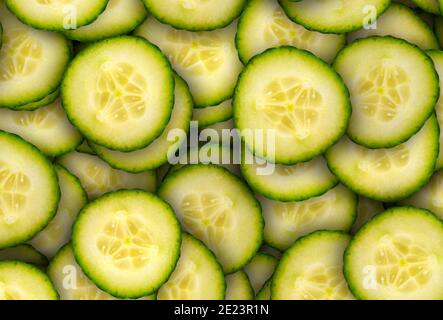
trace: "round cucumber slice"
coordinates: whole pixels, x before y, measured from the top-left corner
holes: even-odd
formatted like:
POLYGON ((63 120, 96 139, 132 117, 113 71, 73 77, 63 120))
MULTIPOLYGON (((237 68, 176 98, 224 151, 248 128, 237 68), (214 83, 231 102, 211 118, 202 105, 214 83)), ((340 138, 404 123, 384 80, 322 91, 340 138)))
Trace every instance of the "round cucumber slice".
POLYGON ((121 152, 107 149, 107 148, 91 143, 92 148, 98 156, 108 163, 114 168, 124 170, 128 172, 136 173, 148 170, 155 169, 168 162, 168 156, 175 153, 186 137, 183 135, 173 141, 168 140, 169 133, 173 130, 180 130, 187 133, 189 130, 189 125, 192 115, 193 105, 192 98, 187 85, 179 76, 175 76, 175 99, 174 106, 171 117, 168 124, 160 137, 155 140, 145 148, 130 152, 121 152))
POLYGON ((254 56, 269 48, 288 45, 309 51, 329 63, 333 60, 338 52, 346 43, 346 38, 344 34, 325 34, 308 30, 290 20, 280 6, 277 0, 251 0, 247 5, 241 16, 239 21, 236 39, 236 43, 241 60, 246 63, 254 56))
POLYGON ((272 279, 269 279, 264 285, 258 293, 255 298, 257 300, 271 300, 271 287, 272 279))
POLYGON ((0 261, 0 300, 58 300, 58 295, 48 276, 35 266, 18 261, 0 261))
POLYGON ((56 174, 50 162, 32 145, 15 135, 0 131, 0 249, 16 245, 30 239, 47 225, 56 213, 60 195, 56 174))
POLYGON ((426 185, 408 198, 401 201, 400 204, 405 205, 409 205, 422 208, 429 210, 435 214, 440 218, 443 219, 443 200, 441 197, 443 190, 443 170, 438 170, 440 171, 435 172, 432 177, 426 185))
POLYGON ((42 29, 52 31, 63 31, 76 28, 91 23, 104 11, 109 0, 87 0, 89 1, 77 0, 62 1, 58 0, 4 0, 7 6, 22 22, 38 29, 42 29))
POLYGON ((187 234, 183 234, 179 260, 175 269, 166 283, 158 290, 157 297, 158 300, 223 300, 225 296, 225 292, 226 286, 222 269, 214 255, 202 242, 187 234))
POLYGON ((0 107, 19 108, 26 104, 40 100, 44 98, 56 90, 59 85, 68 63, 71 57, 71 53, 69 43, 63 36, 59 34, 36 30, 19 22, 8 10, 2 1, 0 4, 0 19, 4 28, 3 33, 3 43, 0 53, 0 95, 0 107))
POLYGON ((233 20, 239 16, 247 0, 231 0, 229 1, 221 0, 142 0, 151 14, 155 16, 160 21, 179 29, 194 31, 212 30, 222 28, 230 24, 233 20))
POLYGON ((247 275, 249 279, 253 289, 256 294, 260 291, 263 286, 273 274, 278 261, 274 256, 264 253, 258 252, 253 258, 244 268, 244 270, 247 275))
POLYGON ((438 15, 440 14, 441 3, 440 0, 410 0, 418 6, 423 10, 427 12, 429 12, 438 15))
POLYGON ((198 125, 201 127, 207 127, 211 125, 226 121, 232 118, 232 99, 224 101, 220 104, 215 106, 211 106, 203 108, 195 108, 193 112, 192 121, 198 121, 198 125))
POLYGON ((235 273, 225 276, 226 285, 226 289, 225 300, 252 300, 254 297, 254 291, 250 284, 249 279, 245 272, 240 270, 235 273))
POLYGON ((41 107, 47 106, 51 104, 58 98, 60 93, 59 89, 56 89, 55 91, 51 93, 47 96, 40 100, 26 104, 22 106, 16 107, 14 109, 26 111, 32 111, 37 109, 41 107))
POLYGON ((420 18, 416 12, 404 5, 397 3, 393 3, 385 13, 378 19, 376 28, 359 30, 348 35, 348 40, 351 42, 357 39, 364 38, 371 36, 391 36, 406 40, 411 43, 416 45, 424 50, 439 48, 439 44, 437 39, 431 28, 420 18))
POLYGON ((56 215, 46 227, 46 228, 39 232, 30 242, 35 248, 44 253, 47 257, 52 258, 63 245, 70 241, 71 233, 71 228, 81 208, 85 206, 87 202, 87 195, 77 178, 62 167, 56 164, 55 168, 58 178, 59 185, 61 190, 61 196, 56 215))
MULTIPOLYGON (((439 78, 440 87, 443 88, 443 52, 435 50, 426 52, 433 61, 436 71, 438 72, 439 78)), ((443 94, 443 90, 441 90, 439 100, 435 106, 435 110, 438 122, 440 128, 443 128, 443 100, 442 96, 443 94)), ((439 153, 436 164, 436 169, 440 169, 443 168, 443 130, 440 130, 439 145, 439 153)))
POLYGON ((344 273, 351 289, 355 296, 360 299, 394 300, 433 299, 443 299, 443 288, 439 285, 443 279, 443 228, 443 222, 428 211, 411 207, 395 207, 377 215, 361 229, 354 237, 345 253, 344 260, 344 273))
POLYGON ((406 142, 395 147, 387 149, 368 149, 353 143, 346 136, 326 153, 328 165, 332 172, 338 177, 340 181, 358 194, 380 201, 391 202, 406 198, 424 185, 432 175, 438 154, 439 138, 439 129, 436 117, 432 116, 420 131, 406 142))
POLYGON ((384 207, 382 203, 362 196, 359 196, 358 200, 357 217, 352 227, 351 233, 354 234, 367 222, 373 217, 380 212, 384 211, 384 207))
POLYGON ((350 236, 344 233, 333 231, 317 231, 300 239, 285 252, 276 268, 271 287, 271 297, 275 300, 353 300, 354 298, 349 290, 342 271, 343 261, 343 254, 350 240, 350 236))
POLYGON ((212 250, 223 267, 225 273, 230 274, 242 268, 255 254, 262 242, 263 220, 261 214, 260 205, 249 190, 238 177, 230 173, 227 169, 211 164, 205 165, 198 164, 194 165, 188 165, 168 175, 160 187, 158 192, 159 196, 166 200, 174 209, 184 229, 202 241, 212 250))
POLYGON ((40 108, 34 111, 15 111, 7 109, 0 109, 0 129, 9 132, 19 135, 24 139, 38 147, 43 153, 50 157, 56 157, 73 150, 80 144, 83 138, 78 131, 68 120, 61 104, 60 100, 56 100, 55 102, 45 107, 40 108))
POLYGON ((270 166, 270 163, 263 164, 263 161, 259 162, 255 161, 251 164, 243 162, 241 168, 243 176, 250 186, 257 192, 270 199, 282 201, 299 201, 308 199, 323 194, 338 184, 338 180, 329 170, 326 162, 324 158, 320 156, 309 161, 290 166, 280 165, 276 164, 274 169, 268 168, 273 173, 262 172, 266 166, 270 166))
POLYGON ((67 169, 77 177, 86 191, 90 200, 95 199, 108 192, 115 191, 119 189, 142 189, 150 192, 154 192, 156 188, 156 175, 154 171, 146 171, 141 173, 135 174, 128 173, 124 171, 114 169, 105 162, 96 156, 75 151, 58 158, 57 162, 67 169))
POLYGON ((61 91, 64 106, 70 120, 88 140, 114 150, 125 151, 132 151, 146 146, 156 139, 165 128, 171 115, 174 99, 174 82, 173 73, 167 60, 158 48, 141 38, 129 36, 122 36, 101 41, 91 45, 83 50, 75 57, 67 71, 62 84, 61 91))
POLYGON ((35 249, 35 248, 28 244, 22 244, 20 245, 0 250, 0 260, 16 260, 35 265, 43 269, 48 265, 48 259, 41 253, 35 249))
POLYGON ((156 20, 149 16, 146 21, 136 29, 135 34, 145 38, 159 47, 170 60, 173 67, 188 84, 195 102, 196 107, 205 107, 219 104, 232 96, 238 76, 243 67, 239 59, 235 44, 236 23, 232 23, 227 27, 209 32, 193 32, 175 29, 156 20))
POLYGON ((270 245, 282 251, 286 250, 289 247, 300 237, 317 230, 326 230, 349 231, 351 228, 356 216, 357 206, 357 196, 341 185, 339 185, 320 196, 306 200, 297 202, 279 202, 259 197, 262 206, 263 214, 265 220, 264 239, 270 245))
POLYGON ((76 41, 89 42, 96 41, 115 36, 126 34, 136 28, 146 18, 147 14, 146 10, 143 4, 140 0, 109 0, 106 10, 92 23, 74 30, 66 31, 65 35, 69 38, 76 41))
POLYGON ((329 65, 308 52, 291 47, 281 47, 268 50, 250 60, 241 74, 236 87, 233 101, 234 121, 249 149, 253 150, 254 154, 275 163, 289 165, 309 160, 322 153, 339 139, 345 133, 351 110, 348 91, 338 75, 329 65), (264 143, 254 142, 254 136, 262 134, 264 143), (275 138, 275 152, 266 148, 275 138))
POLYGON ((113 193, 109 193, 90 203, 82 209, 73 227, 72 238, 72 246, 76 260, 86 275, 96 283, 98 287, 114 296, 124 298, 137 298, 152 294, 168 279, 175 267, 179 256, 181 237, 180 226, 170 206, 155 195, 139 190, 121 190, 113 193))
POLYGON ((340 52, 334 63, 334 67, 343 78, 350 91, 353 110, 348 130, 349 137, 355 142, 369 148, 387 148, 396 146, 406 141, 419 130, 432 113, 439 96, 438 74, 435 70, 431 59, 415 46, 403 40, 390 37, 381 37, 375 36, 357 41, 350 45, 340 52))
POLYGON ((381 15, 391 5, 391 0, 318 0, 314 1, 306 0, 296 2, 288 0, 279 0, 280 4, 290 18, 297 23, 302 25, 309 30, 313 30, 325 33, 344 33, 357 30, 362 28, 366 25, 369 25, 381 15))

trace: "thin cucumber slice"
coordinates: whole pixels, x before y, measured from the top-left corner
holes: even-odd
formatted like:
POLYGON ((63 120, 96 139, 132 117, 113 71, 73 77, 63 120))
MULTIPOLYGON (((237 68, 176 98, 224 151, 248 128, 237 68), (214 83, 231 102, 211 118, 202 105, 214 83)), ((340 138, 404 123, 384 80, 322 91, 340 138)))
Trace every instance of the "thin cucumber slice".
POLYGON ((76 149, 76 151, 83 153, 91 154, 92 155, 96 155, 96 154, 90 146, 88 142, 85 139, 76 149))
POLYGON ((406 142, 393 148, 385 149, 368 149, 353 143, 346 136, 326 153, 326 158, 330 169, 337 176, 341 182, 357 193, 375 200, 389 202, 397 201, 406 198, 424 185, 430 178, 434 170, 439 148, 439 129, 436 117, 432 116, 418 133, 406 142))
POLYGON ((338 52, 346 43, 346 38, 344 34, 339 35, 335 34, 325 34, 305 29, 304 27, 291 21, 287 16, 276 0, 252 0, 247 5, 239 21, 236 39, 236 44, 241 59, 245 64, 254 56, 269 48, 289 45, 310 51, 327 62, 332 62, 338 52))
POLYGON ((187 234, 183 234, 180 252, 180 257, 174 271, 168 280, 158 291, 157 296, 157 300, 223 300, 225 296, 225 292, 226 286, 223 271, 220 265, 217 261, 214 255, 202 242, 187 234))
POLYGON ((406 199, 401 201, 400 204, 405 205, 409 205, 426 209, 436 214, 439 218, 443 219, 443 200, 441 196, 443 192, 443 170, 438 170, 440 171, 435 172, 429 182, 422 188, 412 195, 406 199))
POLYGON ((136 188, 151 192, 154 192, 156 188, 156 175, 154 171, 148 171, 136 174, 129 173, 119 170, 114 169, 105 162, 96 156, 75 151, 58 158, 57 162, 67 169, 77 177, 86 191, 90 200, 92 200, 108 192, 120 189, 134 189, 136 188))
MULTIPOLYGON (((439 78, 440 87, 443 88, 443 52, 435 50, 426 52, 433 61, 436 71, 438 72, 439 78)), ((438 123, 440 128, 443 128, 443 90, 441 90, 439 99, 435 107, 435 112, 437 117, 438 123)), ((436 169, 440 169, 443 168, 443 130, 440 130, 439 145, 439 153, 436 164, 436 169)))
POLYGON ((59 156, 75 149, 81 142, 83 138, 78 131, 68 120, 62 106, 60 100, 56 100, 55 102, 47 106, 34 111, 15 111, 7 109, 0 109, 0 129, 20 136, 40 149, 45 154, 50 157, 54 157, 59 156))
POLYGON ((205 0, 142 0, 152 15, 156 17, 159 21, 179 29, 183 29, 193 31, 198 31, 220 29, 230 24, 234 19, 238 17, 248 0, 213 0, 209 1, 205 0))
POLYGON ((384 211, 384 207, 382 203, 362 196, 359 196, 358 200, 357 217, 353 225, 351 230, 351 234, 355 234, 361 227, 373 217, 380 212, 384 211))
POLYGON ((44 98, 56 90, 59 85, 68 63, 71 57, 71 53, 69 43, 63 36, 59 34, 36 30, 21 23, 9 12, 3 2, 0 2, 0 19, 4 28, 3 33, 3 45, 0 51, 0 92, 0 107, 19 108, 26 104, 40 100, 44 98))
POLYGON ((32 111, 42 107, 47 106, 51 104, 58 98, 60 93, 59 89, 56 89, 55 91, 51 93, 47 96, 40 100, 26 104, 22 106, 16 107, 14 109, 26 111, 32 111))
POLYGON ((428 211, 411 207, 395 207, 377 215, 369 222, 355 235, 345 253, 344 258, 344 273, 350 287, 355 296, 360 299, 381 300, 406 300, 423 299, 430 300, 443 298, 443 288, 440 284, 443 280, 443 263, 441 258, 443 254, 443 222, 428 211))
POLYGON ((343 261, 343 254, 350 240, 350 236, 342 232, 330 231, 317 231, 306 236, 300 239, 284 253, 277 267, 272 280, 271 291, 271 296, 273 300, 353 300, 354 298, 350 291, 346 282, 342 271, 343 261))
POLYGON ((60 196, 60 192, 57 181, 57 177, 52 165, 35 147, 15 135, 0 131, 0 245, 0 249, 16 245, 28 240, 44 228, 55 215, 60 196))
POLYGON ((94 281, 98 287, 114 296, 122 298, 139 298, 153 293, 168 279, 175 267, 180 253, 181 235, 180 226, 171 207, 155 195, 139 190, 121 190, 113 193, 109 193, 90 203, 82 209, 73 227, 72 238, 72 245, 76 261, 88 277, 94 281))
POLYGON ((171 115, 174 99, 174 77, 169 63, 159 49, 145 40, 138 37, 122 36, 101 41, 91 45, 80 52, 72 62, 65 75, 61 89, 63 104, 70 120, 82 133, 88 140, 114 150, 131 151, 147 146, 159 136, 165 128, 171 115))
POLYGON ((55 167, 61 192, 61 196, 56 215, 47 226, 47 227, 38 233, 29 243, 50 258, 52 258, 62 246, 69 242, 71 235, 71 228, 81 208, 85 206, 87 202, 87 195, 77 178, 62 167, 57 164, 55 167))
POLYGON ((441 4, 440 0, 410 0, 418 6, 425 11, 429 12, 433 14, 439 15, 441 11, 441 4))
POLYGON ((356 216, 357 206, 357 196, 340 184, 326 193, 320 196, 299 202, 279 202, 259 197, 262 206, 263 214, 265 220, 264 239, 271 246, 283 251, 292 245, 300 237, 317 230, 326 230, 349 231, 351 228, 356 216))
POLYGON ((231 97, 239 74, 243 66, 239 59, 235 44, 236 23, 233 23, 225 28, 212 31, 193 32, 175 29, 156 20, 149 16, 142 25, 136 29, 135 34, 144 37, 159 47, 164 52, 171 62, 173 67, 188 84, 197 107, 205 107, 219 104, 231 97))
POLYGON ((299 50, 292 47, 281 47, 268 50, 250 60, 241 74, 236 87, 233 102, 235 126, 241 131, 246 145, 258 156, 279 164, 289 165, 309 160, 322 153, 339 139, 345 132, 351 111, 349 93, 338 74, 327 64, 307 51, 299 50), (275 136, 275 152, 266 148, 275 136), (258 133, 262 135, 264 143, 253 142, 254 138, 258 133), (246 134, 250 132, 255 134, 246 134))
POLYGON ((306 0, 295 2, 288 0, 279 0, 280 4, 287 14, 292 20, 308 29, 326 33, 344 33, 357 30, 369 25, 385 11, 391 5, 391 0, 335 0, 331 1, 327 0, 314 1, 306 0))
POLYGON ((240 270, 235 273, 225 276, 226 285, 226 289, 225 300, 252 300, 254 297, 254 291, 251 285, 248 277, 245 272, 240 270))
POLYGON ((29 244, 22 244, 20 245, 0 250, 0 260, 16 260, 35 265, 41 268, 46 268, 48 261, 47 257, 42 254, 29 244))
POLYGON ((58 295, 48 276, 35 266, 18 261, 0 261, 0 300, 58 300, 58 295))
POLYGON ((368 29, 363 29, 349 34, 347 39, 351 42, 357 39, 364 38, 371 36, 391 36, 406 40, 411 43, 416 45, 424 50, 433 49, 439 49, 439 44, 437 38, 427 23, 422 20, 416 12, 404 5, 397 3, 393 3, 385 13, 378 19, 376 28, 368 29))
POLYGON ((334 67, 343 78, 350 91, 353 110, 348 130, 349 137, 355 142, 369 148, 387 148, 396 146, 406 141, 419 130, 432 113, 439 96, 438 74, 435 70, 431 59, 415 46, 403 40, 390 37, 373 37, 361 39, 348 46, 340 52, 334 63, 334 67))
POLYGON ((205 165, 198 164, 194 165, 188 165, 168 175, 160 187, 158 192, 159 196, 166 200, 172 206, 184 229, 202 241, 212 250, 223 267, 225 273, 230 274, 242 268, 256 253, 262 243, 263 220, 261 214, 260 205, 249 190, 238 177, 230 173, 227 169, 211 164, 205 165))
POLYGON ((232 118, 232 99, 224 101, 220 104, 215 106, 211 106, 203 108, 195 108, 193 112, 192 121, 198 121, 198 125, 201 127, 207 127, 211 125, 226 121, 232 118))
POLYGON ((258 293, 255 298, 257 300, 271 300, 271 289, 272 279, 269 279, 264 285, 258 293))
POLYGON ((257 192, 270 199, 282 201, 299 201, 308 199, 323 194, 338 184, 338 180, 329 170, 325 160, 321 155, 309 161, 290 166, 280 165, 276 164, 274 168, 270 167, 271 163, 258 162, 256 161, 252 164, 243 162, 241 168, 243 176, 250 186, 257 192), (268 169, 264 171, 267 165, 268 169))
POLYGON ((270 278, 274 272, 276 266, 278 261, 274 256, 264 253, 258 252, 253 258, 244 268, 244 270, 248 276, 253 289, 256 294, 260 291, 263 286, 270 278))
POLYGON ((42 29, 50 31, 63 31, 76 28, 91 23, 105 10, 108 0, 90 0, 86 1, 80 0, 61 1, 57 0, 4 0, 7 6, 22 22, 38 29, 42 29))
POLYGON ((189 130, 189 125, 192 115, 193 105, 192 98, 187 85, 179 76, 175 76, 175 99, 174 106, 171 117, 168 124, 160 137, 155 140, 145 148, 130 152, 122 152, 111 150, 93 143, 89 144, 98 156, 115 168, 134 173, 155 169, 168 162, 168 158, 170 154, 174 154, 186 138, 186 136, 182 135, 171 142, 169 137, 171 130, 180 130, 181 133, 187 133, 189 130))
POLYGON ((66 31, 64 34, 70 39, 78 41, 87 42, 96 41, 115 36, 126 34, 136 28, 146 18, 147 14, 146 10, 143 4, 140 0, 109 0, 106 10, 92 23, 74 30, 66 31))

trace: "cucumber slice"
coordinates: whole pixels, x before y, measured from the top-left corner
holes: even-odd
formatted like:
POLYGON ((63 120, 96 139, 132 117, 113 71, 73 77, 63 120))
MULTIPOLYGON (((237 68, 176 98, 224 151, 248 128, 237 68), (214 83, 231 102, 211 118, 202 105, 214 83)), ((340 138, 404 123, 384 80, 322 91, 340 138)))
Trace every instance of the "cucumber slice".
POLYGON ((198 125, 202 127, 207 127, 211 125, 226 121, 232 118, 232 99, 225 101, 218 105, 202 108, 195 108, 193 111, 192 121, 198 121, 198 125))
POLYGON ((353 109, 348 131, 349 137, 355 142, 369 148, 387 148, 396 146, 406 141, 419 130, 432 113, 439 96, 438 76, 435 70, 431 59, 416 47, 403 40, 390 37, 380 37, 376 36, 357 41, 350 45, 340 52, 334 64, 335 69, 342 76, 350 91, 353 109))
POLYGON ((169 133, 173 130, 180 130, 187 133, 189 130, 189 125, 192 115, 193 106, 192 97, 186 84, 180 77, 175 76, 175 102, 171 117, 168 124, 160 137, 159 137, 145 148, 130 152, 121 152, 107 149, 107 148, 91 143, 92 148, 98 156, 108 163, 114 168, 124 170, 128 172, 136 173, 148 170, 155 169, 168 162, 168 156, 175 153, 185 139, 184 135, 174 141, 168 141, 169 133))
POLYGON ((335 34, 324 34, 306 29, 302 26, 291 21, 279 5, 277 0, 252 0, 247 5, 239 21, 236 39, 236 43, 241 60, 246 63, 254 56, 269 48, 285 45, 289 45, 310 51, 327 62, 331 62, 339 51, 346 43, 346 38, 344 34, 339 35, 335 34))
POLYGON ((7 6, 22 22, 38 29, 42 29, 52 31, 63 31, 76 28, 91 23, 105 10, 108 0, 90 0, 86 1, 80 0, 71 0, 67 1, 53 0, 4 0, 7 6))
POLYGON ((248 276, 253 289, 256 294, 260 291, 263 286, 270 278, 274 272, 276 266, 278 261, 274 256, 267 254, 259 252, 253 258, 244 268, 244 270, 248 276))
POLYGON ((80 213, 73 227, 72 238, 72 246, 76 260, 86 275, 96 283, 98 287, 114 296, 122 298, 137 298, 152 294, 168 279, 175 267, 179 256, 181 239, 180 226, 171 207, 155 195, 139 190, 123 190, 105 195, 84 207, 80 213))
MULTIPOLYGON (((435 50, 426 52, 433 61, 436 71, 438 72, 439 78, 440 87, 443 88, 443 52, 435 50)), ((436 114, 440 129, 443 128, 443 90, 441 90, 440 96, 438 101, 435 107, 436 114)), ((436 164, 436 169, 440 169, 443 168, 443 130, 441 130, 439 140, 439 153, 436 164)))
POLYGON ((205 107, 218 104, 228 99, 232 96, 238 76, 243 66, 239 59, 235 44, 236 22, 224 28, 209 32, 192 32, 175 29, 156 20, 149 16, 142 25, 136 29, 135 34, 144 37, 159 47, 166 54, 175 70, 183 77, 188 84, 197 107, 205 107))
POLYGON ((34 111, 14 111, 7 109, 0 109, 0 129, 20 136, 24 139, 38 147, 43 153, 50 157, 56 157, 75 149, 81 142, 83 138, 77 130, 68 120, 62 106, 60 100, 56 100, 55 102, 47 106, 34 111))
POLYGON ((96 154, 89 145, 87 141, 85 139, 76 149, 76 151, 83 153, 91 154, 92 155, 96 155, 96 154))
POLYGON ((424 50, 433 49, 439 49, 439 44, 437 38, 427 23, 422 20, 416 12, 404 5, 397 3, 393 3, 389 8, 377 21, 377 27, 374 29, 362 29, 348 35, 349 43, 357 39, 364 38, 371 36, 391 36, 406 40, 411 43, 416 45, 424 50))
POLYGON ((57 89, 64 73, 71 56, 70 46, 68 42, 63 36, 59 34, 36 30, 21 23, 10 13, 2 1, 0 4, 0 19, 4 28, 3 37, 3 45, 0 51, 0 92, 0 107, 19 108, 23 105, 43 99, 57 89))
POLYGON ((271 289, 271 297, 275 300, 350 300, 354 299, 345 280, 342 270, 343 262, 343 254, 350 240, 350 236, 342 232, 330 231, 318 231, 300 239, 290 248, 285 252, 277 266, 272 282, 271 289))
POLYGON ((242 268, 255 254, 259 248, 262 241, 263 221, 259 204, 250 191, 237 176, 230 173, 227 169, 211 164, 205 165, 197 164, 195 165, 188 165, 168 175, 160 187, 158 193, 163 198, 174 208, 175 212, 182 224, 183 228, 205 243, 214 253, 223 267, 225 273, 230 274, 242 268))
POLYGON ((32 145, 15 135, 0 131, 0 249, 16 245, 28 240, 44 228, 55 215, 60 195, 56 174, 50 162, 32 145))
POLYGON ((243 139, 248 147, 258 156, 279 164, 284 164, 288 165, 309 160, 322 153, 333 144, 342 136, 346 129, 351 110, 348 91, 338 75, 329 65, 308 52, 291 47, 281 47, 268 50, 252 59, 241 74, 236 87, 233 102, 235 124, 243 135, 243 139), (275 152, 265 149, 275 134, 275 152), (262 133, 264 143, 254 143, 254 137, 258 133, 262 133), (247 135, 247 131, 256 133, 247 135))
POLYGON ((269 279, 264 285, 258 293, 255 298, 257 300, 271 300, 271 289, 272 279, 269 279))
POLYGON ((397 201, 406 198, 424 185, 432 175, 438 154, 439 140, 439 129, 436 117, 432 116, 420 131, 406 142, 393 148, 385 149, 368 149, 353 143, 346 136, 326 153, 326 158, 330 169, 340 180, 344 184, 357 193, 375 200, 389 202, 397 201))
POLYGON ((441 196, 443 189, 443 170, 438 170, 440 171, 435 172, 429 182, 422 188, 412 195, 406 199, 400 202, 400 204, 405 205, 409 205, 422 208, 429 210, 438 216, 439 218, 443 219, 443 200, 441 196))
POLYGON ((58 300, 58 295, 53 286, 48 276, 35 266, 18 261, 0 261, 0 300, 58 300))
POLYGON ((238 17, 248 0, 232 0, 228 1, 222 0, 213 0, 209 1, 205 0, 142 0, 148 9, 150 13, 156 17, 160 21, 179 29, 194 31, 212 30, 222 28, 230 24, 234 19, 238 17))
POLYGON ((329 230, 346 231, 350 230, 355 219, 357 208, 357 196, 340 184, 326 193, 320 196, 299 202, 283 202, 273 201, 262 197, 258 197, 262 205, 263 215, 265 220, 264 239, 270 245, 282 251, 286 250, 289 247, 300 237, 317 230, 329 230))
POLYGON ((309 30, 313 30, 325 33, 344 33, 357 30, 363 28, 365 25, 369 25, 385 11, 391 5, 391 0, 323 0, 315 1, 307 0, 296 2, 288 0, 279 0, 280 4, 290 18, 297 23, 302 25, 309 30))
POLYGON ((351 289, 355 296, 360 299, 385 299, 403 300, 424 299, 443 299, 443 288, 440 284, 443 280, 443 264, 441 258, 443 254, 443 222, 428 211, 411 207, 395 207, 377 215, 360 230, 354 237, 345 253, 344 260, 344 273, 351 289))
POLYGON ((214 255, 202 242, 187 234, 183 234, 179 260, 175 269, 166 283, 158 290, 157 297, 158 300, 224 300, 226 286, 222 269, 214 255))
POLYGON ((35 248, 44 253, 47 257, 52 258, 63 245, 70 241, 71 233, 71 228, 80 210, 87 202, 87 195, 77 178, 62 167, 56 164, 55 168, 58 178, 59 184, 61 191, 61 196, 56 215, 47 226, 47 227, 37 234, 30 242, 35 248))
POLYGON ((244 160, 241 168, 243 176, 251 187, 257 192, 270 199, 282 201, 299 201, 308 199, 323 194, 338 184, 338 180, 335 176, 331 174, 323 157, 320 156, 309 161, 290 166, 280 165, 276 164, 272 173, 262 172, 266 166, 270 165, 269 163, 263 164, 263 161, 260 162, 254 161, 254 164, 246 164, 244 160))
POLYGON ((138 37, 122 36, 104 40, 89 46, 80 52, 73 61, 67 71, 62 84, 61 91, 64 106, 70 120, 82 133, 88 140, 114 150, 131 151, 145 147, 157 138, 165 128, 171 115, 174 99, 174 81, 173 74, 168 61, 157 47, 138 37))
POLYGON ((41 253, 35 249, 35 248, 28 244, 22 244, 20 245, 0 250, 0 260, 16 260, 35 265, 43 269, 48 265, 48 259, 41 253))
POLYGON ((226 285, 226 289, 225 300, 252 300, 254 297, 254 291, 251 285, 248 277, 245 272, 240 270, 235 273, 225 276, 226 285))
POLYGON ((410 0, 418 6, 425 11, 438 15, 440 14, 441 3, 440 0, 410 0))
POLYGON ((358 200, 357 217, 352 228, 351 233, 354 234, 367 222, 373 217, 380 212, 384 211, 384 207, 382 203, 362 196, 359 196, 358 200))
POLYGON ((57 162, 64 167, 77 176, 87 193, 90 200, 95 199, 107 192, 114 191, 120 189, 132 189, 139 188, 150 192, 154 192, 156 188, 156 175, 154 171, 148 171, 136 174, 133 174, 114 169, 99 158, 93 155, 77 152, 72 152, 58 158, 57 162))
POLYGON ((146 9, 140 0, 109 0, 106 10, 92 23, 74 30, 66 31, 64 34, 69 38, 73 40, 87 42, 96 41, 115 36, 126 34, 136 28, 139 24, 143 22, 147 15, 146 9))
POLYGON ((26 111, 32 111, 37 109, 41 107, 47 106, 53 103, 58 98, 60 93, 59 89, 56 89, 55 91, 51 93, 47 96, 40 100, 26 104, 22 106, 16 107, 14 109, 26 111))

